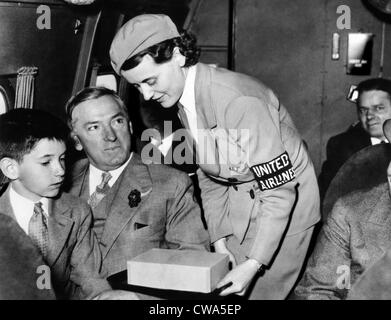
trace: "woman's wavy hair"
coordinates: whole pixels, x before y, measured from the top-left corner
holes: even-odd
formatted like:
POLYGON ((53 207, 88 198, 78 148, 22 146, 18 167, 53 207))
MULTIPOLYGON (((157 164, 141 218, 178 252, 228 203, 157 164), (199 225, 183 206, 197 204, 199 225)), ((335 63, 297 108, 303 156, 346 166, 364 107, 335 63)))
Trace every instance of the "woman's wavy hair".
POLYGON ((168 61, 172 58, 174 48, 178 46, 180 53, 186 57, 186 61, 184 67, 188 67, 194 65, 198 62, 200 55, 201 51, 196 43, 197 41, 195 36, 187 31, 182 31, 179 37, 169 39, 147 48, 124 62, 120 70, 126 71, 135 68, 142 60, 144 56, 148 54, 154 59, 155 63, 160 64, 164 63, 168 61))

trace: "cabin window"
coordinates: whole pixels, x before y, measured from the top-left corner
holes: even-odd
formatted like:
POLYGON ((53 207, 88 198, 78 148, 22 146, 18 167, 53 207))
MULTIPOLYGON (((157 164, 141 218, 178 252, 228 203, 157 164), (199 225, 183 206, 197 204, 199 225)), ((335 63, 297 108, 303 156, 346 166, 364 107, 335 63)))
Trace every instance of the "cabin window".
POLYGON ((96 79, 96 86, 100 86, 105 87, 114 91, 117 92, 117 81, 116 77, 112 74, 105 74, 103 75, 98 75, 96 79))
POLYGON ((8 104, 7 103, 6 94, 5 96, 5 91, 0 85, 0 114, 2 114, 6 112, 9 108, 8 104))

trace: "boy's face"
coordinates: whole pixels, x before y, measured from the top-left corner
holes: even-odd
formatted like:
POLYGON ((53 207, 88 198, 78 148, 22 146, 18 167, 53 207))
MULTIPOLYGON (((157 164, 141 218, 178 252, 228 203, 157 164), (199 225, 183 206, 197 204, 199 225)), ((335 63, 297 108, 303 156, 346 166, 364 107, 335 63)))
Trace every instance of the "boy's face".
POLYGON ((31 152, 25 155, 20 163, 15 164, 17 168, 17 178, 12 183, 14 190, 24 197, 34 201, 38 201, 43 197, 51 198, 57 196, 64 179, 65 169, 65 154, 66 148, 65 143, 56 140, 42 139, 36 145, 31 152))

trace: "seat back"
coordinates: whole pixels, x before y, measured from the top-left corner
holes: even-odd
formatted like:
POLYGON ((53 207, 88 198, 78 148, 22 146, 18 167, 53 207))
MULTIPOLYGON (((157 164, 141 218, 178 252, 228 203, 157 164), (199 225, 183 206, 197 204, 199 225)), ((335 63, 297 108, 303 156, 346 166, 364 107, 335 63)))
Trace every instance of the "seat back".
POLYGON ((370 188, 387 181, 387 168, 391 158, 391 145, 387 143, 367 147, 359 151, 350 157, 340 169, 331 182, 324 199, 322 206, 322 214, 323 220, 325 220, 337 199, 353 191, 357 190, 370 188))

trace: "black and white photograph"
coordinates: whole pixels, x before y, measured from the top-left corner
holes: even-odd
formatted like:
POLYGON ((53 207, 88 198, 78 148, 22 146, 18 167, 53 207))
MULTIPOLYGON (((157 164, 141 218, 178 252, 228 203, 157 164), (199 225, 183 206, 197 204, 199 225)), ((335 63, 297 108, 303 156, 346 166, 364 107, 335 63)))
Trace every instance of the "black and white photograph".
POLYGON ((0 0, 0 300, 126 300, 142 319, 248 318, 261 301, 306 300, 391 300, 391 0, 0 0))

